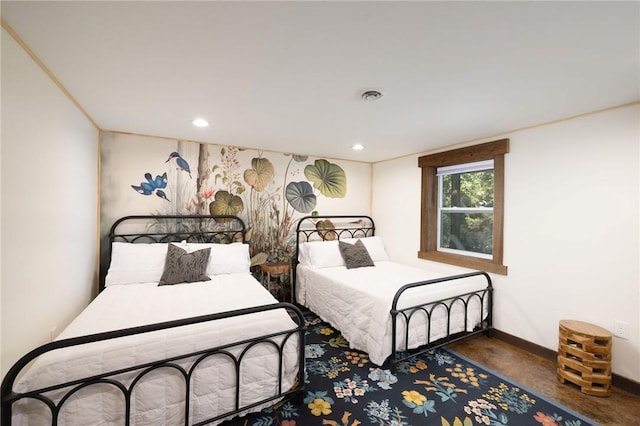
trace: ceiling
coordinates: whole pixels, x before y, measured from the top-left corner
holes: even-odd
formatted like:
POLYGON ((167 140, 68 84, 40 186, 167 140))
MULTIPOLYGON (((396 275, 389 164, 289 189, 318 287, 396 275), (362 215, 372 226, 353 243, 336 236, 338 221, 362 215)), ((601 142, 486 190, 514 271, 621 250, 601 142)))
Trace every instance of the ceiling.
POLYGON ((330 2, 237 2, 186 2, 1 1, 1 16, 76 100, 101 129, 343 159, 373 162, 415 153, 640 100, 640 2, 632 2, 330 2), (362 91, 376 89, 384 95, 377 101, 362 101, 362 91), (190 121, 199 116, 211 121, 208 128, 195 128, 190 121), (361 142, 366 149, 356 152, 350 147, 361 142))

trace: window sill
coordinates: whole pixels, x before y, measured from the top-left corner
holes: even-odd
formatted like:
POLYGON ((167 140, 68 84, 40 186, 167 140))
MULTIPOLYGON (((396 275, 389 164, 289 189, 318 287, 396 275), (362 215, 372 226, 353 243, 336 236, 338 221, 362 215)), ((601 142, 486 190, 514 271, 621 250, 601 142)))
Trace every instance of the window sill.
POLYGON ((435 251, 418 251, 418 258, 428 260, 444 263, 477 270, 480 270, 491 273, 495 273, 501 275, 507 275, 507 266, 495 262, 490 260, 435 251))

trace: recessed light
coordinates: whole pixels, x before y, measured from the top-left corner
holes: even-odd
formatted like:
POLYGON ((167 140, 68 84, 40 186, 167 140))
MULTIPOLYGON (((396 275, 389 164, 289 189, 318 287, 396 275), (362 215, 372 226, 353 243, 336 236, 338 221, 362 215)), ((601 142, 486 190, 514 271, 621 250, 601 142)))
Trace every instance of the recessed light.
POLYGON ((197 118, 192 121, 192 124, 197 127, 208 127, 209 125, 208 121, 202 118, 197 118))
POLYGON ((352 147, 353 150, 358 151, 365 149, 363 148, 365 147, 361 144, 354 144, 352 147))

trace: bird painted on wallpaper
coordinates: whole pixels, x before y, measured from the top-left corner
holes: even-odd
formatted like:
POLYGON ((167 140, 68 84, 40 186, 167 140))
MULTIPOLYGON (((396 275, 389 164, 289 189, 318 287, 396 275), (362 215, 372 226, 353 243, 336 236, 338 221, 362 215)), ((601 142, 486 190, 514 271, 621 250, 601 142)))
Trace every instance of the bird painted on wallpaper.
POLYGON ((167 184, 167 175, 166 171, 163 175, 157 175, 153 179, 152 174, 147 172, 144 175, 146 182, 141 182, 139 186, 131 185, 132 188, 137 192, 143 195, 150 195, 156 191, 156 195, 169 201, 165 193, 160 189, 166 188, 167 184))
POLYGON ((167 197, 164 191, 163 191, 159 189, 159 190, 156 191, 156 195, 161 198, 165 199, 165 200, 170 202, 170 201, 167 197))
POLYGON ((169 162, 172 158, 176 158, 176 163, 178 167, 178 170, 182 170, 188 173, 190 178, 192 177, 191 174, 190 168, 188 162, 183 158, 182 158, 178 152, 172 152, 169 157, 167 161, 165 161, 165 163, 169 162))

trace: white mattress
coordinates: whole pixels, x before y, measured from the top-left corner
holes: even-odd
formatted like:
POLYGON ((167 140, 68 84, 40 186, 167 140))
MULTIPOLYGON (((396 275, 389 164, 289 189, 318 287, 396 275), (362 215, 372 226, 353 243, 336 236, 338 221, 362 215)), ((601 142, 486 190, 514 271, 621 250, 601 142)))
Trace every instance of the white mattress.
MULTIPOLYGON (((350 269, 343 267, 314 268, 300 264, 296 271, 296 300, 339 329, 353 348, 368 352, 371 362, 380 365, 391 355, 392 333, 390 311, 394 295, 401 285, 442 277, 427 270, 387 261, 377 261, 373 267, 350 269)), ((398 309, 485 288, 488 284, 483 276, 475 276, 465 279, 434 284, 408 290, 399 300, 398 309)), ((411 319, 409 333, 409 348, 413 349, 446 336, 447 332, 446 310, 439 306, 433 313, 429 337, 423 318, 411 319)), ((463 331, 470 331, 481 322, 480 301, 475 297, 469 304, 469 314, 465 323, 463 304, 457 302, 452 310, 451 334, 463 331)), ((403 321, 398 321, 398 326, 396 350, 405 349, 405 326, 403 321)), ((485 299, 484 315, 488 313, 485 299)))
MULTIPOLYGON (((270 311, 123 338, 55 351, 39 358, 16 386, 17 390, 33 389, 126 366, 216 346, 277 331, 295 328, 295 324, 283 309, 270 311)), ((158 287, 156 283, 108 286, 60 335, 59 339, 267 304, 278 302, 249 273, 212 276, 212 281, 158 287)), ((176 369, 163 368, 164 375, 158 371, 148 374, 137 386, 132 399, 133 425, 184 424, 184 381, 176 369)), ((195 373, 191 393, 190 424, 234 409, 235 375, 232 364, 218 356, 199 365, 195 373)), ((87 388, 67 404, 60 417, 60 425, 91 425, 122 424, 122 404, 112 386, 100 385, 87 388)), ((277 394, 278 358, 275 348, 260 345, 249 351, 242 364, 241 385, 241 406, 277 394)), ((24 400, 14 405, 14 425, 48 425, 39 414, 48 412, 36 408, 33 401, 24 400)), ((298 339, 292 338, 285 348, 282 390, 290 389, 296 379, 298 339)), ((257 411, 264 407, 260 406, 250 411, 257 411)))

